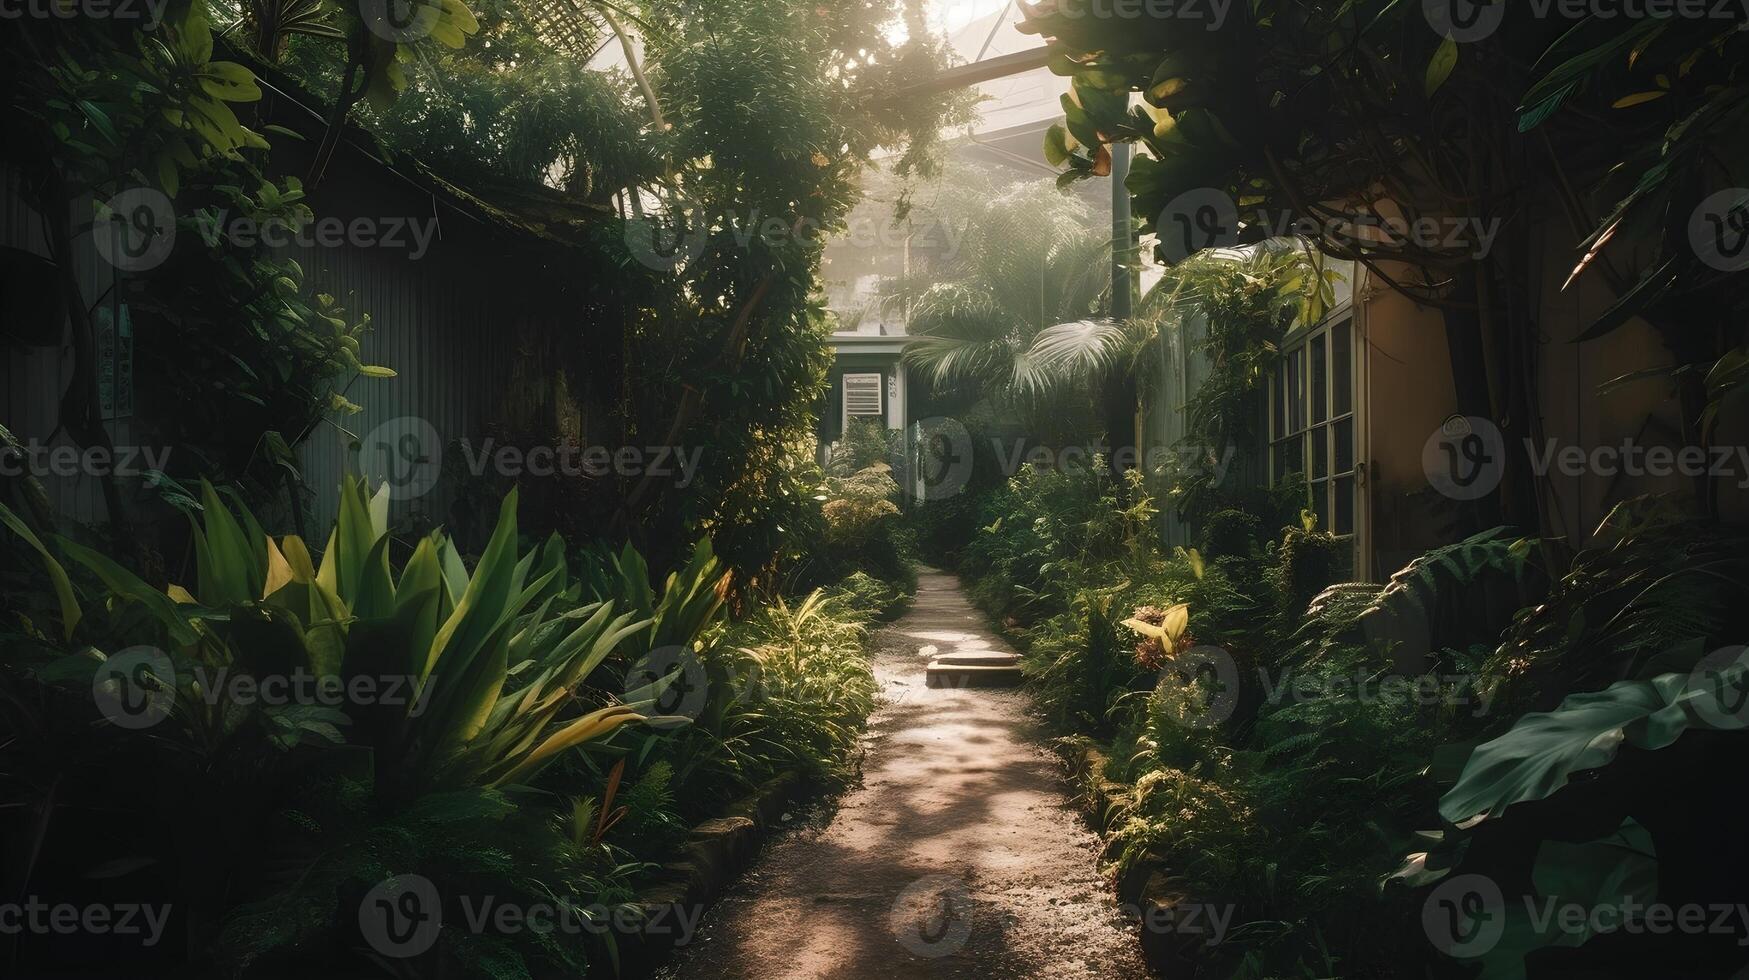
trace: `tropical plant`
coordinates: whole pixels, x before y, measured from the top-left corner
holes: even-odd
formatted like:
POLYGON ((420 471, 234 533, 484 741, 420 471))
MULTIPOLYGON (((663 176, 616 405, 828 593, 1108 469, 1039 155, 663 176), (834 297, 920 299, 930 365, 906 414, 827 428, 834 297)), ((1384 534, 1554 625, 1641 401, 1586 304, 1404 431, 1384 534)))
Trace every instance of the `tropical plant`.
POLYGON ((1071 378, 1085 378, 1097 365, 1086 357, 1091 342, 1115 328, 1096 319, 1109 285, 1110 241, 1094 229, 1086 207, 1043 184, 1025 184, 983 204, 971 218, 961 251, 937 282, 910 301, 907 332, 915 338, 906 347, 904 362, 937 389, 970 382, 1019 403, 1035 401, 1071 378))
MULTIPOLYGON (((1478 915, 1500 916, 1498 941, 1483 949, 1444 948, 1440 951, 1480 966, 1483 977, 1525 976, 1528 954, 1545 947, 1581 948, 1603 932, 1615 932, 1637 918, 1631 907, 1656 901, 1680 906, 1696 875, 1683 864, 1694 857, 1646 798, 1646 764, 1679 768, 1706 750, 1703 734, 1734 741, 1723 750, 1740 753, 1745 717, 1742 693, 1749 681, 1749 660, 1738 647, 1721 649, 1693 672, 1619 681, 1605 690, 1571 694, 1554 711, 1525 714, 1505 733, 1474 748, 1437 807, 1443 829, 1419 835, 1432 849, 1414 853, 1386 881, 1387 886, 1428 887, 1456 874, 1487 874, 1506 899, 1504 906, 1462 910, 1452 929, 1460 937, 1476 924, 1478 915), (1535 921, 1531 902, 1519 903, 1519 891, 1541 899, 1621 909, 1625 924, 1577 929, 1535 921)), ((1689 950, 1697 969, 1721 959, 1711 942, 1690 940, 1689 950)), ((1618 944, 1598 954, 1630 968, 1640 954, 1618 944)), ((1586 963, 1600 975, 1617 973, 1598 959, 1547 960, 1548 964, 1586 963)), ((1741 862, 1709 853, 1704 860, 1725 865, 1727 874, 1741 862)))
POLYGON ((259 678, 303 672, 387 691, 405 685, 409 696, 353 708, 351 739, 373 749, 379 794, 403 801, 435 788, 525 782, 563 751, 642 719, 633 706, 611 705, 566 718, 574 688, 616 648, 654 625, 633 610, 614 616, 613 603, 576 604, 559 541, 551 538, 538 552, 516 555, 516 493, 506 497, 491 541, 471 575, 448 540, 439 533, 421 540, 398 575, 389 568, 386 488, 369 497, 362 482, 349 478, 342 488, 340 513, 317 567, 299 537, 270 538, 245 506, 234 516, 208 483, 202 487, 202 520, 193 526, 197 573, 192 589, 174 585, 161 594, 102 554, 60 537, 59 548, 102 579, 112 592, 105 602, 140 602, 159 620, 180 663, 175 675, 155 680, 176 696, 174 716, 195 733, 227 725, 229 706, 204 697, 193 668, 238 667, 259 678), (511 692, 504 688, 513 671, 531 678, 511 692), (569 601, 573 606, 550 616, 556 603, 569 601))
POLYGON ((1516 711, 1549 707, 1571 691, 1597 690, 1625 678, 1644 678, 1648 671, 1689 670, 1697 647, 1730 641, 1741 635, 1749 578, 1741 533, 1686 515, 1668 500, 1641 498, 1620 502, 1596 529, 1592 545, 1576 555, 1539 605, 1520 610, 1483 668, 1483 681, 1491 696, 1516 711))

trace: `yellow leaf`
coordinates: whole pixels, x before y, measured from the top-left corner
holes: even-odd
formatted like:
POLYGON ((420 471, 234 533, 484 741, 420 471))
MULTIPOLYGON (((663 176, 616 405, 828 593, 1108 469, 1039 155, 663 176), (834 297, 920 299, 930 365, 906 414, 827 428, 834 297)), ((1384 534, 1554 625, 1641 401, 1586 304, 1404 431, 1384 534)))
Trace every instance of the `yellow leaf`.
POLYGON ((1668 95, 1668 91, 1662 90, 1655 90, 1637 93, 1620 98, 1612 104, 1613 108, 1620 109, 1642 104, 1653 101, 1668 95))
POLYGON ((266 580, 262 595, 263 599, 271 596, 281 588, 296 581, 296 576, 292 567, 276 545, 270 536, 266 540, 267 559, 266 580))
POLYGON ((1163 627, 1134 618, 1124 620, 1121 624, 1139 634, 1160 640, 1168 639, 1166 631, 1163 627))
POLYGON ((281 541, 281 552, 293 573, 294 581, 303 582, 310 582, 315 579, 316 573, 305 544, 299 536, 288 535, 281 541))
POLYGON ((1147 94, 1150 101, 1160 101, 1177 94, 1187 86, 1188 79, 1180 77, 1175 77, 1164 80, 1151 88, 1147 94))
POLYGON ((1166 611, 1162 630, 1175 644, 1187 631, 1189 613, 1188 604, 1181 603, 1170 608, 1166 611))
POLYGON ((1458 45, 1454 38, 1447 36, 1436 51, 1427 68, 1425 83, 1425 94, 1430 97, 1443 85, 1455 68, 1458 58, 1458 45))

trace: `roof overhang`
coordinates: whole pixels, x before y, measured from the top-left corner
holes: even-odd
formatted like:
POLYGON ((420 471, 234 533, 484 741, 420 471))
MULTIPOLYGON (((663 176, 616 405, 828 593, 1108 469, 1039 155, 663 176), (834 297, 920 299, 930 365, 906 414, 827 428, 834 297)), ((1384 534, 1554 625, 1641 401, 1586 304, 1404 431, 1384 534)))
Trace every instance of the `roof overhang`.
POLYGON ((906 336, 837 334, 829 336, 828 341, 837 353, 883 354, 900 355, 912 337, 906 336))

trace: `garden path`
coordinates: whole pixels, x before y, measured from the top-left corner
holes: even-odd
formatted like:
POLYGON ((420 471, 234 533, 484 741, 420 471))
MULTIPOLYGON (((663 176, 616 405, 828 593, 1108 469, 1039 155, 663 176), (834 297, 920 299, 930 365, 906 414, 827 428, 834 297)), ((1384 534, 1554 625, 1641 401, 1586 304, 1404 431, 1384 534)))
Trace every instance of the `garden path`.
POLYGON ((1041 746, 1042 735, 1020 691, 927 687, 924 666, 942 648, 1005 650, 949 574, 924 569, 915 601, 905 616, 873 637, 874 666, 885 700, 872 719, 861 783, 843 797, 835 811, 770 843, 747 876, 705 917, 698 934, 663 974, 673 980, 896 980, 900 978, 1138 978, 1146 976, 1134 931, 1119 914, 1110 886, 1096 870, 1096 842, 1066 796, 1059 765, 1041 746))

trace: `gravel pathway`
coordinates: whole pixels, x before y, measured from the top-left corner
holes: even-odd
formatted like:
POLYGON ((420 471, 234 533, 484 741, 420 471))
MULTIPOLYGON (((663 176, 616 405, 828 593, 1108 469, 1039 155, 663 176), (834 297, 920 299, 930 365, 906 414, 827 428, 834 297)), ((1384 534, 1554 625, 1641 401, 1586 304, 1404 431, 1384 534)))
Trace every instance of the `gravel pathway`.
POLYGON ((1118 914, 1111 887, 1096 871, 1096 841, 1066 797, 1059 763, 1041 747, 1042 736, 1018 690, 926 688, 922 671, 931 654, 955 649, 1009 649, 990 633, 951 575, 925 570, 909 613, 874 637, 875 668, 886 699, 872 719, 862 780, 836 807, 770 843, 747 876, 705 917, 699 933, 662 974, 669 980, 875 980, 879 978, 1145 978, 1133 929, 1118 914))

